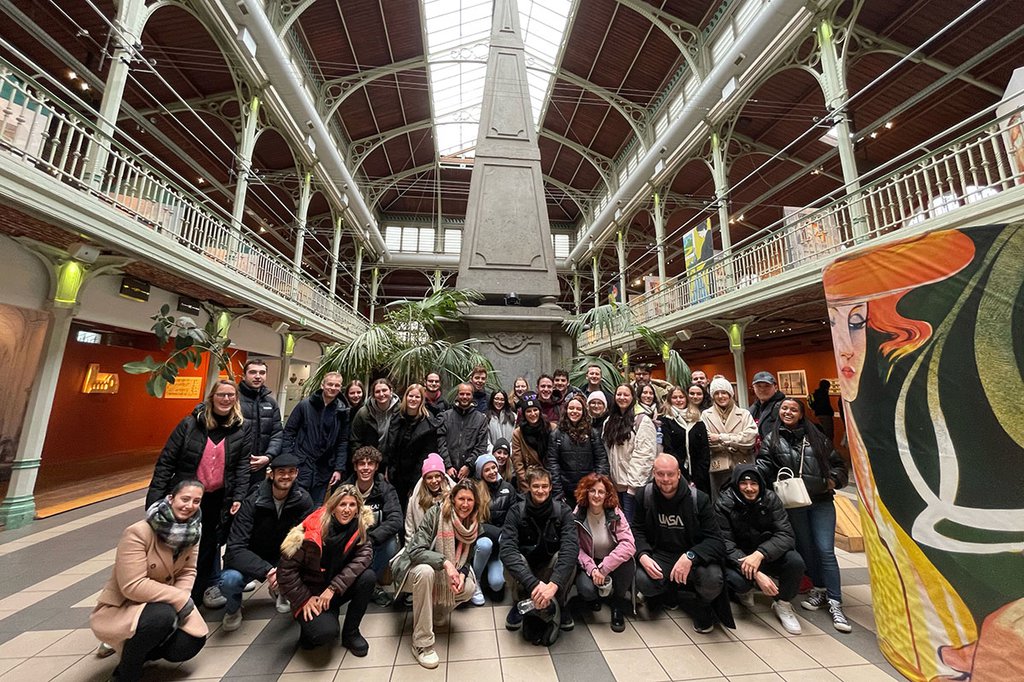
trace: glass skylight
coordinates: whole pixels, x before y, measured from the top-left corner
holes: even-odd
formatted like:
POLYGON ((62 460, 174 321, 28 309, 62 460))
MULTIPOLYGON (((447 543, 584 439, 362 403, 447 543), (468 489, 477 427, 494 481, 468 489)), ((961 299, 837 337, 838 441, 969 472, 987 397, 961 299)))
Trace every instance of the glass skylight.
MULTIPOLYGON (((472 158, 477 137, 494 0, 424 0, 429 75, 434 116, 435 136, 441 158, 472 158)), ((543 3, 532 0, 518 0, 520 22, 529 66, 528 81, 535 126, 538 122, 551 79, 551 70, 557 58, 564 35, 572 0, 547 0, 543 3)))

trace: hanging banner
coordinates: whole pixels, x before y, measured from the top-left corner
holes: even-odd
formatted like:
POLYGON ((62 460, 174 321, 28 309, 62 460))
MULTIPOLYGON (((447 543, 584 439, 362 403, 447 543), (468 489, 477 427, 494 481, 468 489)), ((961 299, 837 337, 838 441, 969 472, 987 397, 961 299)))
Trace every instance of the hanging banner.
POLYGON ((842 241, 838 224, 834 214, 821 215, 810 219, 819 209, 786 206, 783 209, 787 256, 786 267, 799 266, 812 258, 816 259, 840 250, 842 241))
POLYGON ((699 303, 711 297, 713 283, 712 274, 708 268, 714 257, 711 221, 709 217, 704 225, 694 228, 683 235, 683 247, 688 286, 691 303, 699 303))
POLYGON ((1010 115, 1002 124, 1002 133, 1005 149, 1012 165, 1014 173, 1017 177, 1016 184, 1024 184, 1024 112, 1020 111, 1024 109, 1024 67, 1016 69, 1012 74, 1003 97, 1003 102, 995 109, 998 119, 1010 115))
POLYGON ((1024 392, 1024 223, 931 232, 840 259, 825 269, 823 278, 854 472, 862 503, 860 507, 880 648, 894 667, 911 680, 1023 680, 1024 676, 1024 424, 1020 403, 1024 392))

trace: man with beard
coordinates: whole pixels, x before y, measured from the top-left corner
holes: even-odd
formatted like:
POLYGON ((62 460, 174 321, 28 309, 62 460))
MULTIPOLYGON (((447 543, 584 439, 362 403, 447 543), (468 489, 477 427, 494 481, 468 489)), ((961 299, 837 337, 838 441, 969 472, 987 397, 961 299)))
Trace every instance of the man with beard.
POLYGON ((769 432, 778 420, 779 405, 787 397, 782 391, 778 390, 776 380, 770 372, 760 371, 753 376, 752 387, 756 399, 749 409, 751 415, 758 426, 758 432, 761 439, 769 432))
POLYGON ((244 585, 250 581, 269 582, 270 594, 276 598, 276 608, 279 613, 290 613, 290 605, 277 590, 276 567, 281 555, 280 546, 286 535, 312 511, 315 505, 307 492, 294 484, 298 473, 299 460, 289 453, 279 455, 270 462, 270 477, 264 479, 243 503, 234 518, 228 537, 223 569, 220 579, 220 591, 226 600, 223 629, 230 632, 238 629, 242 621, 241 599, 244 585))
POLYGON ((330 372, 325 375, 319 390, 297 404, 291 414, 284 430, 283 453, 295 454, 299 461, 299 471, 297 484, 308 491, 315 504, 321 504, 326 496, 327 489, 340 481, 347 466, 349 423, 348 409, 338 397, 342 388, 342 376, 336 372, 330 372))
POLYGON ((460 480, 470 475, 475 467, 476 457, 488 453, 488 417, 483 413, 476 410, 474 399, 474 387, 466 382, 458 386, 455 406, 440 414, 437 432, 438 452, 444 462, 448 475, 454 479, 460 480))

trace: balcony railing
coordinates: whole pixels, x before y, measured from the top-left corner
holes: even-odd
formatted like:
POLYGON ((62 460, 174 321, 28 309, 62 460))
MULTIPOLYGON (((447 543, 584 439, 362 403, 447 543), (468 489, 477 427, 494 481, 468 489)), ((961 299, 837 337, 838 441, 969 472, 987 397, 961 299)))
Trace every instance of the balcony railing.
POLYGON ((296 270, 291 261, 242 227, 232 227, 230 216, 221 217, 206 207, 186 190, 101 131, 97 127, 4 60, 0 59, 0 149, 8 158, 51 175, 73 190, 100 199, 144 228, 150 229, 246 278, 290 302, 302 314, 311 315, 357 334, 367 323, 320 282, 296 270))
MULTIPOLYGON (((893 232, 960 209, 1024 183, 1024 127, 1020 122, 1022 106, 968 133, 856 191, 822 207, 803 209, 767 228, 769 233, 744 246, 734 247, 731 253, 717 254, 702 270, 687 272, 669 280, 656 291, 634 298, 629 303, 633 323, 649 325, 654 319, 701 305, 815 262, 822 262, 849 248, 893 232), (1006 147, 1017 144, 1019 159, 1011 158, 1006 147)), ((584 332, 579 341, 584 348, 609 338, 607 329, 584 332)))

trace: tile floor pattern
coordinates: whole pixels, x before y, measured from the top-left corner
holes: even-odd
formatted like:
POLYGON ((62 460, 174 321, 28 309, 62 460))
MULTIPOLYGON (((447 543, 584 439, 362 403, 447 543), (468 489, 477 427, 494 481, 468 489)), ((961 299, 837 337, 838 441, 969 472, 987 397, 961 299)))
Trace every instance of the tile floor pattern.
MULTIPOLYGON (((411 616, 407 613, 372 606, 361 627, 371 646, 367 658, 355 658, 337 645, 308 652, 296 649, 297 628, 289 616, 277 614, 264 586, 246 597, 243 626, 232 634, 220 631, 220 610, 205 614, 213 632, 206 647, 194 660, 181 664, 158 663, 147 669, 145 680, 235 680, 312 682, 430 680, 502 680, 509 682, 648 680, 701 680, 819 682, 841 680, 851 682, 902 679, 884 660, 877 646, 864 554, 840 554, 845 602, 856 629, 848 636, 835 632, 826 613, 801 611, 802 636, 787 635, 768 608, 770 602, 760 598, 753 613, 735 604, 736 631, 718 629, 707 635, 696 634, 688 617, 677 611, 631 618, 624 633, 611 633, 608 612, 577 614, 575 631, 564 633, 551 649, 531 646, 503 627, 507 606, 460 609, 437 635, 437 648, 442 664, 431 672, 416 665, 410 650, 411 616)), ((135 493, 35 523, 26 528, 0 534, 0 681, 98 682, 107 679, 118 658, 98 659, 94 654, 97 643, 88 627, 88 615, 109 572, 120 530, 142 516, 143 495, 135 493)))

